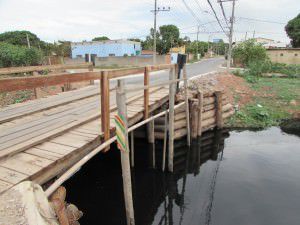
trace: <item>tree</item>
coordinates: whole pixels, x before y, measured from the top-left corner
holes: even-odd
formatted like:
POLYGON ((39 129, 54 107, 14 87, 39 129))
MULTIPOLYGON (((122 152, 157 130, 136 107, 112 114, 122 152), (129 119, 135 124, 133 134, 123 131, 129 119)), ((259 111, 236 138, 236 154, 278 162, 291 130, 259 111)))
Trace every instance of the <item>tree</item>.
MULTIPOLYGON (((174 47, 181 46, 184 41, 178 37, 180 36, 180 35, 178 27, 174 25, 166 25, 159 27, 159 31, 156 32, 157 48, 157 52, 160 54, 164 54, 168 53, 171 47, 174 47)), ((142 48, 145 49, 153 49, 154 37, 154 30, 155 29, 151 28, 150 33, 150 35, 146 37, 146 39, 142 44, 142 48)))
POLYGON ((290 39, 291 39, 291 43, 293 47, 298 48, 296 47, 300 47, 300 13, 298 16, 288 22, 288 23, 285 27, 286 32, 290 39))
POLYGON ((104 36, 99 36, 101 37, 96 37, 91 40, 93 41, 103 41, 110 40, 108 37, 104 36))
POLYGON ((251 39, 239 44, 233 48, 233 59, 237 62, 242 64, 247 67, 250 63, 257 62, 261 62, 261 63, 265 62, 268 58, 266 51, 266 49, 261 45, 257 43, 256 43, 254 39, 251 39))
POLYGON ((30 46, 38 48, 40 48, 44 47, 45 42, 41 41, 36 35, 28 31, 12 31, 10 32, 5 32, 0 34, 0 42, 4 42, 15 45, 26 46, 28 45, 27 40, 27 34, 30 44, 30 46))

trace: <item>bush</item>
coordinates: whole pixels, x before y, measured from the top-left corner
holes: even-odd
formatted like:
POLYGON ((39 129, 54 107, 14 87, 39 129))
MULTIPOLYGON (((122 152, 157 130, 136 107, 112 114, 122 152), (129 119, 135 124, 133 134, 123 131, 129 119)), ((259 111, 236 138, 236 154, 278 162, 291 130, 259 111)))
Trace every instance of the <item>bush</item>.
POLYGON ((254 62, 264 62, 268 60, 268 57, 265 48, 259 44, 258 44, 253 40, 249 40, 239 44, 233 48, 233 54, 232 52, 233 58, 234 60, 239 62, 240 63, 245 66, 250 66, 248 65, 254 62))
POLYGON ((10 44, 2 42, 0 42, 0 67, 24 66, 36 65, 40 64, 42 57, 42 55, 38 49, 34 48, 29 48, 21 46, 17 46, 10 44))

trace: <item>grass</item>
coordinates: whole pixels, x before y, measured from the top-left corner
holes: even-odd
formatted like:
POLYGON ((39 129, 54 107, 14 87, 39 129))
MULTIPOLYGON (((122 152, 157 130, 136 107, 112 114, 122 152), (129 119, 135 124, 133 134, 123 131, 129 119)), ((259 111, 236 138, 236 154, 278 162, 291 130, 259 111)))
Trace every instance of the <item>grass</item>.
POLYGON ((254 96, 252 101, 244 106, 229 120, 228 125, 232 127, 264 128, 266 127, 279 125, 282 120, 292 118, 292 114, 295 112, 300 112, 300 79, 294 78, 257 78, 254 83, 248 79, 250 86, 257 94, 254 96))

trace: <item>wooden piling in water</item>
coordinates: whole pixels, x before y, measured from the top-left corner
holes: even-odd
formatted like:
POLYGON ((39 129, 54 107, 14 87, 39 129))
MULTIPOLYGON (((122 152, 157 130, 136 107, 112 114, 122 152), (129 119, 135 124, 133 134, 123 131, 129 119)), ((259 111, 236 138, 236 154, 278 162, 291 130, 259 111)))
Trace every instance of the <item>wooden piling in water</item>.
MULTIPOLYGON (((175 95, 175 88, 176 86, 174 82, 173 82, 169 84, 169 143, 168 164, 168 168, 170 172, 173 172, 173 167, 174 149, 174 113, 175 95)), ((174 81, 175 79, 175 69, 174 67, 170 69, 169 75, 169 79, 170 81, 174 81)))
POLYGON ((168 115, 166 112, 165 117, 164 132, 163 146, 163 150, 162 165, 162 171, 166 170, 165 169, 166 154, 167 142, 167 136, 168 124, 167 126, 168 122, 168 115))
POLYGON ((131 166, 134 167, 134 129, 131 133, 131 166))
POLYGON ((190 126, 190 119, 189 106, 188 93, 187 82, 187 78, 186 63, 183 68, 183 72, 184 86, 185 103, 186 122, 187 136, 187 143, 189 147, 191 144, 190 126))
POLYGON ((216 116, 216 125, 218 129, 222 129, 223 127, 223 109, 222 111, 223 103, 223 93, 220 91, 216 91, 215 94, 216 102, 215 100, 216 116))
POLYGON ((118 114, 123 116, 124 120, 125 134, 125 144, 127 148, 126 152, 121 151, 121 162, 122 168, 123 186, 125 205, 126 212, 127 222, 128 225, 133 225, 135 224, 134 213, 133 203, 132 192, 131 173, 130 166, 129 149, 128 136, 128 126, 127 115, 126 100, 126 96, 124 92, 124 80, 118 80, 118 85, 116 98, 117 102, 118 114))
POLYGON ((203 104, 204 97, 203 96, 203 92, 199 91, 197 95, 198 101, 198 121, 197 132, 197 136, 201 136, 202 134, 202 122, 203 104))

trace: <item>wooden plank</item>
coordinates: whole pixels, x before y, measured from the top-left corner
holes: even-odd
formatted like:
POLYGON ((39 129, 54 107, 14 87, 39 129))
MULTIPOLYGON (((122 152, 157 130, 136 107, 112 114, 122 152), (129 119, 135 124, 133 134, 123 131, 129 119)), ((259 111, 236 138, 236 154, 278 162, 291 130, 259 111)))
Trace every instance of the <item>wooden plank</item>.
POLYGON ((37 172, 42 168, 47 166, 54 162, 53 161, 35 156, 28 154, 24 153, 20 153, 11 157, 6 160, 0 162, 0 166, 23 173, 27 175, 31 175, 37 172))
POLYGON ((25 153, 32 155, 33 155, 43 158, 53 161, 55 161, 62 157, 62 155, 52 152, 43 150, 36 148, 32 148, 25 151, 25 153))
POLYGON ((82 64, 67 64, 49 65, 35 66, 17 67, 0 68, 0 75, 5 75, 18 73, 22 73, 47 70, 52 70, 71 69, 88 68, 93 64, 91 63, 84 63, 82 64))
POLYGON ((4 181, 0 180, 0 194, 13 186, 13 184, 8 183, 4 181))
POLYGON ((43 75, 32 77, 26 77, 8 78, 0 79, 0 90, 3 92, 8 92, 22 90, 33 89, 38 87, 47 86, 61 85, 61 84, 77 82, 93 80, 101 79, 101 73, 99 72, 85 72, 81 73, 65 74, 43 75))
MULTIPOLYGON (((45 142, 42 144, 38 145, 33 148, 35 148, 43 150, 54 153, 58 155, 59 155, 63 156, 68 154, 75 150, 76 148, 74 147, 61 144, 50 142, 45 142)), ((55 140, 54 138, 53 140, 55 140)))
POLYGON ((0 180, 4 181, 11 184, 16 184, 25 179, 26 179, 27 176, 25 174, 3 167, 0 166, 0 180))

